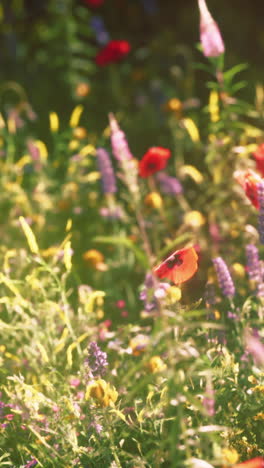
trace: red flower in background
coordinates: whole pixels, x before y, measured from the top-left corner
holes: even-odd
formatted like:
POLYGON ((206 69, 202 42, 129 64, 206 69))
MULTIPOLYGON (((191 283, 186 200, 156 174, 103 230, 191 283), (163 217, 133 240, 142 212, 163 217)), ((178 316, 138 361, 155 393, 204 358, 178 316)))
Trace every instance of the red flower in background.
POLYGON ((160 147, 152 147, 146 152, 142 158, 139 163, 139 175, 144 178, 145 178, 165 168, 167 164, 168 159, 170 158, 171 154, 170 150, 160 147))
POLYGON ((264 144, 261 144, 253 154, 254 159, 255 159, 258 171, 261 173, 262 177, 264 177, 264 144))
POLYGON ((118 62, 120 61, 127 56, 131 49, 130 43, 124 40, 112 40, 102 49, 99 51, 95 58, 95 61, 97 65, 102 66, 109 65, 107 64, 118 62))
POLYGON ((242 463, 236 464, 234 468, 264 468, 264 460, 262 457, 258 457, 244 462, 242 463))
POLYGON ((247 171, 238 171, 234 174, 235 178, 240 185, 241 185, 244 190, 246 195, 250 200, 253 205, 258 209, 259 209, 258 193, 258 184, 263 181, 262 180, 260 176, 252 170, 248 169, 247 171))
POLYGON ((83 0, 84 4, 88 6, 89 7, 97 8, 97 7, 101 6, 104 2, 106 0, 83 0))
POLYGON ((198 268, 197 261, 198 257, 194 247, 189 247, 176 251, 163 262, 158 266, 154 270, 154 274, 162 279, 167 278, 176 284, 180 284, 188 280, 194 275, 198 268))

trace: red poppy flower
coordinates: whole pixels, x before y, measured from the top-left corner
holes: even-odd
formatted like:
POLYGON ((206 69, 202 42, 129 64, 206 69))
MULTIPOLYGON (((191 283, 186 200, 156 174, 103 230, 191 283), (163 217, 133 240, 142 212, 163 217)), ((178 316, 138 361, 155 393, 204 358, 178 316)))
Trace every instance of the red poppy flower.
POLYGON ((167 278, 176 284, 179 284, 184 282, 191 278, 194 275, 198 268, 197 261, 198 257, 196 252, 193 247, 189 247, 176 251, 163 262, 158 266, 154 270, 154 274, 160 278, 167 278))
POLYGON ((97 7, 101 6, 104 2, 104 0, 83 0, 84 3, 89 7, 97 8, 97 7))
POLYGON ((246 195, 257 209, 259 209, 258 193, 257 187, 260 182, 262 182, 262 180, 260 176, 252 170, 248 169, 247 171, 238 171, 234 174, 237 181, 242 187, 244 190, 246 195))
POLYGON ((95 61, 97 65, 102 66, 121 61, 130 51, 131 47, 129 43, 127 41, 121 40, 112 40, 102 49, 99 51, 95 58, 95 61))
POLYGON ((242 463, 236 464, 234 468, 264 468, 264 458, 260 457, 258 457, 244 462, 242 463))
POLYGON ((257 168, 260 173, 261 173, 262 177, 264 177, 264 144, 261 144, 253 154, 254 160, 255 158, 257 168))
POLYGON ((168 159, 170 158, 171 154, 170 150, 160 147, 152 147, 146 152, 142 158, 139 163, 139 175, 144 178, 145 178, 165 168, 167 164, 168 159))

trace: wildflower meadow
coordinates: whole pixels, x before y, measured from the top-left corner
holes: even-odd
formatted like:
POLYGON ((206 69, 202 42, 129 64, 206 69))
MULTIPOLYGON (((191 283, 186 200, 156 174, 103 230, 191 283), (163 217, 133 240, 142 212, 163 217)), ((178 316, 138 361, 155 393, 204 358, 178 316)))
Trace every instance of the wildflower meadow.
POLYGON ((225 21, 213 14, 217 2, 200 0, 191 1, 193 38, 187 45, 180 29, 175 37, 167 30, 154 33, 165 9, 163 0, 50 0, 46 2, 3 1, 0 7, 1 68, 0 95, 0 234, 0 467, 37 468, 264 468, 264 98, 264 84, 251 78, 250 65, 236 61, 231 39, 225 41, 225 21))

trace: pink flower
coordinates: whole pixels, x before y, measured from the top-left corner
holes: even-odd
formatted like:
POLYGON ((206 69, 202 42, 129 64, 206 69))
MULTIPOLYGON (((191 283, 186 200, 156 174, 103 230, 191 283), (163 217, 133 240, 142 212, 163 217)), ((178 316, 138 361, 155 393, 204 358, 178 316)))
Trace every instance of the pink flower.
POLYGON ((200 12, 200 39, 202 46, 204 55, 207 57, 216 57, 223 53, 225 50, 224 42, 223 42, 220 31, 217 24, 212 17, 207 7, 205 0, 198 0, 198 4, 200 12))

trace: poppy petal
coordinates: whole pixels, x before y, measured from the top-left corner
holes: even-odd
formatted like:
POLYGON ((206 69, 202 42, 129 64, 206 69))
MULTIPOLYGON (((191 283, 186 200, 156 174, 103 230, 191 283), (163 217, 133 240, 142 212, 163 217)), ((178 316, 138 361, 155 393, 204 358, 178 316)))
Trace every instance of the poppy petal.
POLYGON ((198 268, 197 261, 198 257, 196 252, 193 247, 189 247, 184 249, 178 250, 176 251, 157 267, 154 269, 154 273, 160 278, 167 278, 176 284, 180 284, 186 281, 192 277, 198 268))

